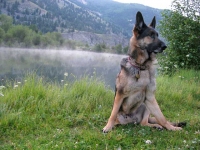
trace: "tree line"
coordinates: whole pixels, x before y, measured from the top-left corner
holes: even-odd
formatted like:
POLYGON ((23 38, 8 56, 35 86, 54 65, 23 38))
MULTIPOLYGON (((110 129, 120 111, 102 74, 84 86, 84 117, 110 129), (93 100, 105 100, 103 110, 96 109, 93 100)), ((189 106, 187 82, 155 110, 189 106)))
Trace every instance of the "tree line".
POLYGON ((65 45, 64 40, 61 34, 57 32, 48 32, 44 34, 42 32, 38 31, 37 27, 34 25, 29 26, 19 25, 13 25, 13 21, 12 17, 3 14, 1 15, 0 16, 0 44, 1 46, 5 46, 14 47, 12 46, 19 47, 28 47, 26 48, 33 47, 40 47, 44 48, 49 47, 59 47, 65 45))
POLYGON ((43 33, 34 25, 27 26, 23 25, 15 25, 14 26, 12 17, 3 14, 1 15, 0 16, 0 46, 9 47, 13 47, 34 48, 62 48, 75 49, 78 47, 83 50, 91 50, 97 52, 108 52, 122 54, 127 53, 127 51, 128 47, 123 48, 121 44, 116 45, 111 48, 107 47, 106 44, 102 43, 97 44, 93 46, 90 46, 87 44, 82 43, 74 41, 71 41, 63 38, 61 33, 57 32, 51 32, 43 33))

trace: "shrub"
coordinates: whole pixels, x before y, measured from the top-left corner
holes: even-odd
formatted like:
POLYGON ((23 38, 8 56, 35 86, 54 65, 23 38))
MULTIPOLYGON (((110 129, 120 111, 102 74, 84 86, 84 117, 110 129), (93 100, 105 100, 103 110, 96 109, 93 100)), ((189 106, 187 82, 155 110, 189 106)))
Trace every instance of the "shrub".
POLYGON ((168 41, 168 47, 166 51, 165 49, 165 54, 160 57, 159 59, 160 67, 160 71, 163 73, 171 74, 173 72, 180 69, 181 68, 187 69, 191 69, 191 68, 199 70, 200 68, 200 54, 199 56, 200 48, 199 42, 200 32, 200 16, 198 16, 194 7, 192 7, 192 4, 185 4, 184 1, 180 0, 175 0, 173 3, 173 11, 165 10, 162 14, 163 18, 164 19, 160 21, 160 27, 159 25, 161 35, 168 41))
POLYGON ((5 31, 0 27, 0 44, 3 40, 5 35, 5 31))
POLYGON ((0 14, 0 26, 6 33, 12 26, 13 21, 12 17, 2 14, 1 16, 0 14))
POLYGON ((106 46, 104 45, 106 44, 96 44, 93 49, 94 51, 101 52, 105 51, 106 46))

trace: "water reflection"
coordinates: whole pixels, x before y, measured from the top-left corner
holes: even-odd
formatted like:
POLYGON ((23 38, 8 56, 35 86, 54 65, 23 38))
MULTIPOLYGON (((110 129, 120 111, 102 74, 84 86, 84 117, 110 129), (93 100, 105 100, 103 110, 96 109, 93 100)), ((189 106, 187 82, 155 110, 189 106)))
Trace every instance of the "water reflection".
POLYGON ((85 75, 92 76, 96 76, 101 78, 106 84, 106 85, 110 86, 114 89, 115 78, 120 69, 119 64, 121 59, 126 56, 112 54, 88 52, 83 51, 65 50, 51 50, 29 49, 22 49, 0 48, 0 85, 4 85, 6 80, 10 80, 20 82, 23 80, 25 75, 29 72, 35 72, 39 76, 43 76, 47 80, 56 81, 61 82, 65 77, 66 73, 68 74, 67 79, 72 81, 85 75))

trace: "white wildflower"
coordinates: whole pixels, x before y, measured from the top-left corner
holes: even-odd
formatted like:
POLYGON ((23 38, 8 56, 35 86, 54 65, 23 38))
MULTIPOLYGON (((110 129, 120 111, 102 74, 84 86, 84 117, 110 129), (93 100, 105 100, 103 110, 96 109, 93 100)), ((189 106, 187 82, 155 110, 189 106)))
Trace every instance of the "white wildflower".
POLYGON ((17 88, 18 86, 19 85, 14 85, 14 88, 17 88))
POLYGON ((187 57, 191 56, 189 55, 189 54, 185 56, 187 57))
POLYGON ((21 84, 21 82, 16 82, 19 84, 21 84))
POLYGON ((0 90, 5 88, 5 86, 0 86, 0 90))
POLYGON ((193 144, 197 143, 196 139, 197 140, 196 138, 193 140, 192 141, 193 144))
POLYGON ((121 150, 121 147, 118 147, 117 150, 121 150))
POLYGON ((0 95, 0 96, 4 96, 1 92, 0 95))
POLYGON ((67 71, 66 73, 65 71, 64 76, 66 76, 67 78, 68 74, 67 71))
POLYGON ((183 143, 186 143, 186 140, 184 140, 183 143))
POLYGON ((178 68, 178 66, 176 65, 173 66, 176 68, 178 68))
POLYGON ((61 82, 64 82, 64 80, 61 80, 61 82))
POLYGON ((147 144, 151 144, 152 143, 151 140, 146 140, 145 143, 147 144))
POLYGON ((200 130, 196 131, 195 132, 194 134, 200 134, 200 130))

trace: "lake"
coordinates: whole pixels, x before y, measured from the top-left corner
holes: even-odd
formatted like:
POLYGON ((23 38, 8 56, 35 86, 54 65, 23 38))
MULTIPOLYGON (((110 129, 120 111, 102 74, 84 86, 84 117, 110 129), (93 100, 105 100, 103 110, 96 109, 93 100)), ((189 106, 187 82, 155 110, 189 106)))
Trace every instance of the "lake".
POLYGON ((47 81, 51 81, 62 82, 62 80, 66 79, 70 81, 74 81, 74 80, 84 76, 92 77, 95 76, 99 78, 108 86, 114 89, 115 82, 116 76, 120 69, 120 62, 123 57, 127 57, 125 55, 121 55, 104 53, 98 53, 86 51, 66 50, 30 49, 6 48, 0 48, 0 85, 4 85, 7 80, 15 82, 22 82, 26 74, 32 72, 36 73, 39 76, 44 77, 47 81))

